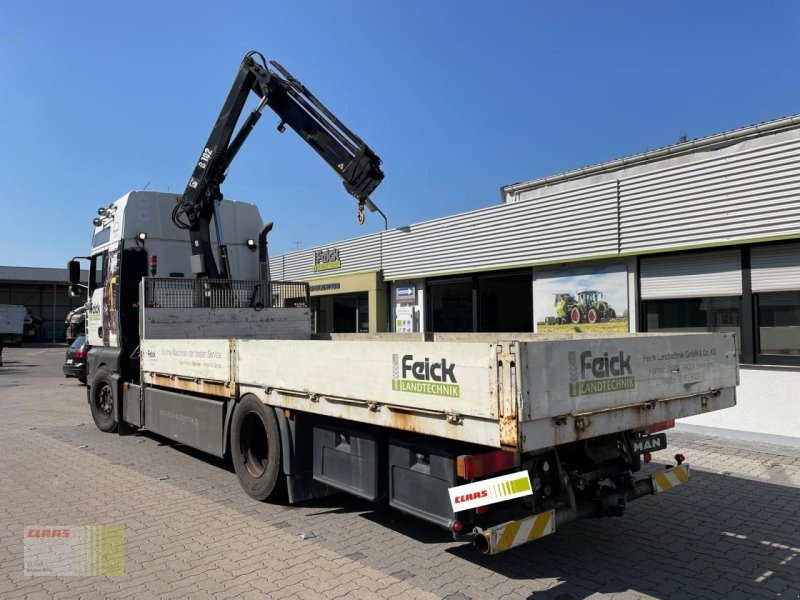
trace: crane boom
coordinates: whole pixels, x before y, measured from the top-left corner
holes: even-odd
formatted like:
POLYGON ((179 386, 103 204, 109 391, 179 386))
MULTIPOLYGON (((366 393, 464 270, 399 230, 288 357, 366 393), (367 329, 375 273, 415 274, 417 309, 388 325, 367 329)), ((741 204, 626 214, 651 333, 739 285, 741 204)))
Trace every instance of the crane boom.
POLYGON ((385 177, 380 167, 381 160, 364 142, 337 119, 307 88, 275 61, 268 63, 259 52, 250 52, 244 58, 228 95, 181 198, 173 211, 172 219, 178 227, 189 230, 192 249, 192 271, 197 277, 230 278, 230 270, 218 212, 219 203, 223 198, 220 187, 234 158, 261 116, 266 105, 280 117, 278 131, 282 133, 287 125, 321 156, 340 177, 346 190, 358 200, 360 222, 365 202, 385 177), (251 92, 261 98, 258 106, 249 114, 234 136, 234 131, 251 92), (212 250, 210 229, 212 216, 215 222, 221 264, 218 266, 212 250))

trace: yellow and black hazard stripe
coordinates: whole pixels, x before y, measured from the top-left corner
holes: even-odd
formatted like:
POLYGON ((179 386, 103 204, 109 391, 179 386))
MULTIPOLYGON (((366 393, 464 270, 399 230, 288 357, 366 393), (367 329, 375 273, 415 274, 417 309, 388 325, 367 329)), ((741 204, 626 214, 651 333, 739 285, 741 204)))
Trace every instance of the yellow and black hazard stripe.
POLYGON ((551 510, 523 519, 509 522, 486 531, 483 533, 489 535, 489 553, 494 554, 548 535, 555 531, 555 511, 551 510))
POLYGON ((652 476, 653 493, 659 493, 667 491, 679 485, 687 483, 690 478, 690 474, 689 465, 684 464, 663 472, 658 473, 652 476))

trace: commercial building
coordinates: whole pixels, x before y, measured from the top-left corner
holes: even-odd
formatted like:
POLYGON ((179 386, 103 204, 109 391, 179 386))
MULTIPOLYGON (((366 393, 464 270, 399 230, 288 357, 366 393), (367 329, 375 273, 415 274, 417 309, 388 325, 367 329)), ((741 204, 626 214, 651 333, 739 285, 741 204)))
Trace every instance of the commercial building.
POLYGON ((800 320, 800 114, 533 181, 504 186, 498 205, 272 258, 273 278, 310 281, 319 331, 474 331, 478 332, 615 331, 735 331, 742 365, 738 407, 687 420, 684 426, 736 432, 798 444, 800 416, 800 320))
MULTIPOLYGON (((69 311, 83 304, 83 299, 69 296, 69 285, 67 269, 9 266, 0 266, 0 304, 13 304, 26 306, 30 312, 37 327, 31 339, 25 341, 52 342, 65 342, 65 326, 64 319, 69 311)), ((85 271, 82 275, 84 282, 87 275, 85 271)))

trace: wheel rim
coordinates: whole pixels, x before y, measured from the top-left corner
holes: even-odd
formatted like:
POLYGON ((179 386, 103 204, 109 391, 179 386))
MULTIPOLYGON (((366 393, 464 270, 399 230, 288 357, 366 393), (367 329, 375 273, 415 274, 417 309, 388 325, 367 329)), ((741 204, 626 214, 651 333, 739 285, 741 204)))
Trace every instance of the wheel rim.
POLYGON ((587 318, 590 323, 594 323, 597 319, 597 314, 595 310, 591 309, 588 314, 587 318))
POLYGON ((113 406, 113 397, 111 389, 107 384, 102 384, 98 392, 97 403, 98 410, 102 416, 109 416, 112 414, 113 406))
POLYGON ((240 451, 243 463, 248 472, 252 477, 257 478, 261 476, 265 473, 267 465, 268 447, 267 442, 266 429, 260 416, 254 412, 250 412, 244 418, 241 429, 240 446, 240 451))
POLYGON ((571 319, 572 323, 579 323, 580 321, 580 313, 578 309, 577 308, 573 308, 570 314, 571 314, 571 319))

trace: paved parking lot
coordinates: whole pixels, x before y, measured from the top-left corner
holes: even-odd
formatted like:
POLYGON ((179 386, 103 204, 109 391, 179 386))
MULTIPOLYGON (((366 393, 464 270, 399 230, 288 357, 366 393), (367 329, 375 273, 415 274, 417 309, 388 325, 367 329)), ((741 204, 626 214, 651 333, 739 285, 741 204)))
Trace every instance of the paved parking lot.
POLYGON ((298 508, 256 503, 242 493, 230 466, 147 434, 122 436, 103 434, 95 428, 86 405, 84 387, 61 376, 62 347, 27 347, 5 349, 5 367, 0 368, 0 598, 242 597, 247 598, 556 598, 800 598, 800 450, 673 433, 669 455, 682 451, 693 466, 694 481, 672 492, 634 502, 623 519, 585 520, 565 526, 554 535, 494 557, 483 557, 466 545, 453 543, 447 533, 389 510, 339 494, 298 508), (35 525, 69 526, 119 523, 125 527, 125 575, 120 577, 25 577, 23 573, 23 527, 35 525), (303 532, 316 535, 303 541, 303 532))

